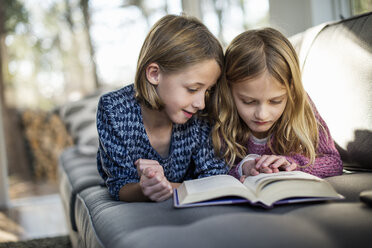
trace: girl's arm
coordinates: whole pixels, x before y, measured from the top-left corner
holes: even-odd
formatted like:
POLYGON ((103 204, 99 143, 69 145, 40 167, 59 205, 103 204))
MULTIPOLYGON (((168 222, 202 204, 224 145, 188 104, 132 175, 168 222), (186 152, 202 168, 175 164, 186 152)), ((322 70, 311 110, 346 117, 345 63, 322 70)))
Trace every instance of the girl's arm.
POLYGON ((142 160, 136 164, 134 163, 136 155, 129 151, 128 146, 125 141, 128 140, 135 140, 135 137, 130 136, 126 133, 134 133, 132 132, 126 132, 125 119, 118 119, 120 115, 117 115, 107 110, 106 106, 110 106, 110 100, 108 99, 106 104, 101 97, 97 111, 97 127, 100 143, 99 150, 97 154, 97 164, 99 172, 105 182, 110 194, 114 199, 124 201, 150 201, 148 200, 160 201, 170 197, 172 193, 171 185, 164 175, 162 166, 156 161, 147 160, 142 160), (147 163, 146 161, 157 163, 157 170, 153 169, 148 175, 141 175, 137 170, 137 165, 143 169, 143 162, 147 163))
MULTIPOLYGON (((168 199, 173 194, 173 189, 180 185, 177 183, 171 183, 165 178, 162 166, 159 165, 154 167, 150 166, 143 169, 140 173, 140 183, 129 183, 125 185, 120 189, 119 194, 119 200, 129 202, 150 201, 162 201, 168 199)), ((137 159, 136 163, 139 161, 137 159)))
POLYGON ((98 169, 100 174, 104 180, 110 194, 115 200, 128 201, 145 201, 149 199, 144 196, 138 183, 139 179, 137 172, 134 166, 130 166, 131 159, 129 155, 120 158, 120 156, 116 156, 115 152, 109 150, 113 149, 109 147, 103 147, 104 141, 101 141, 100 147, 98 152, 97 161, 98 169))
POLYGON ((108 108, 110 107, 110 99, 105 100, 102 96, 99 102, 97 110, 97 128, 99 139, 99 149, 97 155, 97 164, 98 170, 106 185, 111 196, 116 200, 123 200, 121 195, 128 196, 131 200, 137 196, 142 199, 143 195, 139 188, 139 177, 134 163, 134 159, 128 150, 122 132, 118 129, 123 128, 119 125, 122 120, 119 121, 115 119, 108 108), (127 188, 123 188, 124 185, 128 185, 132 184, 127 188), (128 194, 124 193, 128 189, 128 194))
MULTIPOLYGON (((137 202, 150 201, 151 199, 143 194, 142 188, 141 187, 139 183, 128 183, 120 189, 119 196, 121 201, 132 202, 137 202)), ((173 189, 178 187, 181 184, 179 183, 170 183, 173 189)))
POLYGON ((244 175, 248 176, 252 174, 248 173, 243 173, 247 171, 248 170, 243 170, 243 165, 249 167, 249 171, 255 167, 256 161, 256 159, 261 157, 260 155, 254 154, 248 154, 247 156, 242 159, 239 163, 235 165, 229 170, 228 174, 235 177, 235 178, 239 179, 244 175))
POLYGON ((231 167, 228 173, 229 175, 233 176, 238 179, 240 179, 241 175, 239 173, 239 169, 238 165, 240 164, 236 165, 233 165, 235 166, 231 167))
POLYGON ((120 201, 131 202, 137 202, 150 201, 150 199, 144 195, 141 188, 139 183, 128 183, 121 188, 119 192, 119 199, 120 201))
POLYGON ((334 176, 342 174, 343 166, 339 153, 336 148, 327 125, 318 112, 310 98, 310 104, 312 105, 315 117, 320 124, 319 129, 319 143, 316 152, 317 156, 313 164, 304 168, 300 167, 306 165, 309 161, 309 159, 301 155, 287 156, 286 157, 288 161, 296 163, 298 165, 297 169, 314 175, 322 178, 327 177, 334 176))

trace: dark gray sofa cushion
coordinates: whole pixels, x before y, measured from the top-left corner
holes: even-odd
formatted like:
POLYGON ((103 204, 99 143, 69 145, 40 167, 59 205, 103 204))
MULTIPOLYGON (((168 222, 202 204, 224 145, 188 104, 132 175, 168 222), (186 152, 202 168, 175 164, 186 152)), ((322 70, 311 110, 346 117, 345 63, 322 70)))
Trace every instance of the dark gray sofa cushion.
POLYGON ((348 204, 337 204, 313 205, 299 208, 285 214, 261 213, 227 213, 222 216, 216 216, 209 218, 205 218, 188 225, 178 226, 162 226, 158 228, 145 228, 130 233, 122 243, 124 247, 142 248, 149 247, 272 247, 369 247, 372 241, 372 237, 369 233, 372 222, 371 212, 358 203, 350 203, 348 204))
POLYGON ((337 190, 337 192, 341 194, 345 197, 344 201, 351 202, 360 201, 359 196, 361 192, 372 189, 372 173, 368 172, 359 172, 357 173, 347 173, 341 176, 330 177, 325 179, 337 190))
POLYGON ((72 147, 65 150, 62 156, 60 156, 58 171, 59 176, 59 189, 63 204, 64 204, 65 213, 69 216, 67 222, 70 226, 72 230, 76 230, 76 226, 74 212, 74 208, 75 204, 76 194, 84 189, 94 186, 99 185, 103 183, 103 181, 99 174, 97 170, 96 164, 96 160, 95 156, 82 154, 78 147, 72 147))
POLYGON ((112 201, 105 188, 97 187, 91 187, 77 194, 76 207, 77 228, 79 235, 87 235, 81 238, 86 241, 86 247, 99 247, 100 243, 110 248, 121 247, 245 247, 249 244, 253 247, 271 247, 275 246, 288 247, 361 247, 365 244, 372 242, 372 237, 369 233, 372 226, 372 209, 368 208, 361 202, 344 202, 312 203, 278 206, 270 210, 250 206, 246 204, 225 206, 214 206, 183 209, 174 209, 172 199, 159 203, 129 203, 112 201))
POLYGON ((302 247, 338 247, 333 244, 332 239, 315 224, 298 217, 266 214, 238 213, 226 213, 226 215, 202 219, 192 224, 181 226, 162 226, 158 228, 147 228, 141 229, 136 232, 131 232, 126 239, 122 243, 124 247, 142 248, 149 247, 175 247, 179 248, 196 247, 210 248, 221 247, 302 247), (145 236, 146 239, 140 238, 145 236), (167 238, 163 238, 166 234, 167 238))
POLYGON ((98 104, 99 99, 101 95, 117 88, 105 86, 107 87, 101 87, 91 94, 84 97, 84 98, 77 101, 70 102, 62 106, 55 110, 56 114, 58 114, 65 125, 69 133, 73 139, 75 145, 83 155, 92 155, 96 154, 98 147, 98 135, 96 127, 96 111, 98 104))

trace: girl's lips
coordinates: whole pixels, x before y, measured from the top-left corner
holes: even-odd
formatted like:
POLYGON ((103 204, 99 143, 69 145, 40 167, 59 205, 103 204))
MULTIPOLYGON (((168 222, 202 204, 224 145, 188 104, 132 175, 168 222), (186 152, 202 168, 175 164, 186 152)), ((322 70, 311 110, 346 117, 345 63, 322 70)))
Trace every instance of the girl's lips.
POLYGON ((254 121, 255 124, 261 126, 266 124, 269 122, 264 122, 254 121))
POLYGON ((184 114, 187 118, 191 118, 193 115, 193 113, 183 110, 184 114))

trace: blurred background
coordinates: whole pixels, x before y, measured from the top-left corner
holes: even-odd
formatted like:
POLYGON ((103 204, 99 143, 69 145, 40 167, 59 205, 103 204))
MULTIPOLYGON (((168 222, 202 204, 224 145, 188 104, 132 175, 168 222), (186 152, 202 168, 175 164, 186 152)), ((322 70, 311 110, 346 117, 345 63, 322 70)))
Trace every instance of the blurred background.
POLYGON ((181 12, 198 17, 219 39, 224 47, 237 35, 247 29, 269 26, 277 28, 289 37, 322 23, 337 20, 372 11, 372 0, 109 0, 0 0, 0 173, 0 207, 9 207, 12 201, 17 199, 57 193, 57 163, 60 151, 74 144, 73 138, 69 136, 68 128, 60 117, 60 108, 69 103, 80 100, 102 89, 113 89, 133 82, 138 54, 144 39, 149 29, 158 19, 167 14, 180 14, 181 12))

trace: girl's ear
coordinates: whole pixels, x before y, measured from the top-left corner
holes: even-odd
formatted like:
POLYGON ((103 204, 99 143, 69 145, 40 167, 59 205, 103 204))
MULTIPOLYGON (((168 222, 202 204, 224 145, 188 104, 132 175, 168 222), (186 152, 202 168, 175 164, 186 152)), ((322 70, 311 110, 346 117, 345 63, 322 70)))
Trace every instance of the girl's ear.
POLYGON ((146 68, 146 77, 148 81, 149 82, 154 85, 158 85, 159 83, 160 69, 159 65, 155 63, 150 63, 146 68))

